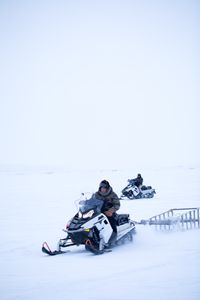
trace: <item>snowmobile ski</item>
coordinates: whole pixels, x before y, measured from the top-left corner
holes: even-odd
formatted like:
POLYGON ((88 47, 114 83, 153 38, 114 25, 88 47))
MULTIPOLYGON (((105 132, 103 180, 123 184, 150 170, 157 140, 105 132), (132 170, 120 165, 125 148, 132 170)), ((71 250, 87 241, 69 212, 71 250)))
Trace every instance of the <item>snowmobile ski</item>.
POLYGON ((69 252, 69 250, 67 251, 57 250, 51 251, 51 250, 48 244, 46 243, 48 242, 44 242, 42 246, 42 252, 48 255, 52 256, 61 254, 65 254, 65 253, 69 252))

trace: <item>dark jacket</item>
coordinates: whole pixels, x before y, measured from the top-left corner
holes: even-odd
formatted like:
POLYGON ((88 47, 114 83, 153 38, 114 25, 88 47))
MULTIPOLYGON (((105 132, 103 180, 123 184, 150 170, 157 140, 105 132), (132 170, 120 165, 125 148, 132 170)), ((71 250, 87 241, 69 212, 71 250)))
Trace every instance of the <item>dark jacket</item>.
POLYGON ((136 178, 130 180, 129 183, 132 185, 137 185, 135 186, 139 187, 143 185, 143 178, 141 176, 137 176, 136 178))
POLYGON ((113 206, 116 212, 120 207, 120 201, 116 193, 112 191, 114 190, 112 188, 111 186, 106 194, 102 194, 99 189, 95 194, 95 197, 98 199, 103 200, 104 202, 102 209, 102 213, 103 212, 107 210, 113 206))

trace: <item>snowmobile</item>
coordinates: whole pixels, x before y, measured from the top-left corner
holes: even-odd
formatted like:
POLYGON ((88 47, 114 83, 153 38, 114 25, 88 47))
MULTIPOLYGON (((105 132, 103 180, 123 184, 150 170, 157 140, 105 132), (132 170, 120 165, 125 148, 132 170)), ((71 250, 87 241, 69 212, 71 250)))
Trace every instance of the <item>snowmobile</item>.
POLYGON ((130 220, 129 214, 116 214, 117 234, 114 242, 112 241, 113 231, 111 226, 106 215, 101 212, 104 201, 96 198, 94 194, 88 199, 81 199, 78 203, 78 211, 73 218, 69 221, 64 230, 68 235, 64 238, 59 240, 58 243, 57 250, 52 251, 46 242, 43 243, 42 248, 43 252, 49 255, 55 255, 65 253, 69 251, 63 251, 63 248, 74 246, 84 245, 85 249, 95 254, 101 254, 112 251, 112 247, 123 243, 126 241, 133 241, 133 235, 135 232, 135 225, 134 221, 130 220))
POLYGON ((132 200, 133 199, 149 198, 153 198, 156 193, 155 188, 154 190, 151 186, 147 186, 143 185, 140 187, 139 187, 136 185, 135 184, 134 179, 128 179, 128 184, 121 192, 122 194, 120 198, 123 199, 126 197, 132 200))

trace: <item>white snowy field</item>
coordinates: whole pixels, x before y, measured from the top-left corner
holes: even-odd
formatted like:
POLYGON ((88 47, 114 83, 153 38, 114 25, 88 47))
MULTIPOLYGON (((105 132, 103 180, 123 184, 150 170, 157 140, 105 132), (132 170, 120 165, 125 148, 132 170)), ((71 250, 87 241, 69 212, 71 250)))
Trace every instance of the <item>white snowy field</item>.
POLYGON ((0 215, 0 300, 27 299, 69 299, 94 300, 98 299, 115 300, 139 300, 154 299, 163 300, 168 299, 195 300, 200 299, 200 229, 184 231, 175 230, 171 232, 157 231, 152 227, 137 225, 137 232, 132 243, 116 247, 112 252, 97 256, 85 251, 84 247, 75 247, 67 254, 51 257, 47 256, 41 252, 42 241, 48 241, 52 249, 56 248, 57 240, 65 235, 62 229, 76 211, 74 201, 80 196, 81 192, 95 192, 101 179, 107 179, 118 194, 127 183, 127 179, 135 177, 138 172, 142 173, 144 180, 144 184, 151 185, 156 189, 157 194, 154 199, 140 200, 122 200, 120 213, 129 213, 132 219, 138 221, 163 212, 171 208, 200 207, 200 167, 178 167, 132 170, 71 170, 47 168, 26 168, 0 167, 0 200, 1 204, 0 215))

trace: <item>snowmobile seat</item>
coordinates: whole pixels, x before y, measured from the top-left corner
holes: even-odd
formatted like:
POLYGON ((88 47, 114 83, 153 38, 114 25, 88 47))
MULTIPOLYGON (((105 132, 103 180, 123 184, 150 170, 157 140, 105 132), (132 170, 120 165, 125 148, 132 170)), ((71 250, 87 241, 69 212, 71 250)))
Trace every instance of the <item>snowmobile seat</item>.
POLYGON ((129 214, 116 214, 116 218, 115 216, 116 220, 116 225, 118 226, 122 225, 126 223, 128 223, 129 219, 129 214))

